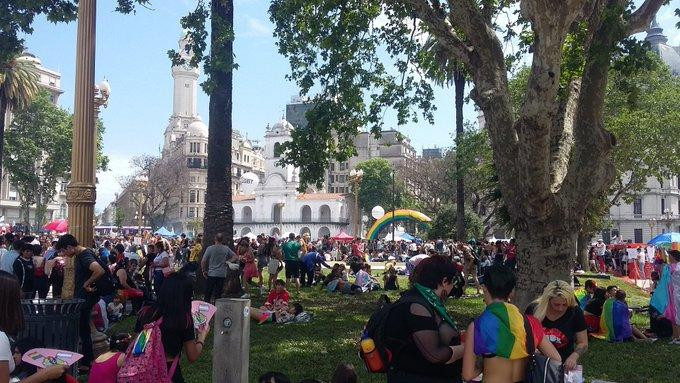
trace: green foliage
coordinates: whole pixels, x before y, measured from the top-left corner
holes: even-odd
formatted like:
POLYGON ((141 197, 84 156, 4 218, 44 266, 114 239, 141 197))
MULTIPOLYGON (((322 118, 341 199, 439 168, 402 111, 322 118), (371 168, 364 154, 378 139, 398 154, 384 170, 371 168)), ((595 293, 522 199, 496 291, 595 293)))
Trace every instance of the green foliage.
POLYGON ((114 225, 120 229, 123 225, 125 218, 125 214, 122 208, 118 207, 117 206, 115 210, 114 225))
MULTIPOLYGON (((28 105, 39 92, 38 77, 35 68, 35 64, 31 61, 20 59, 20 56, 15 56, 5 63, 0 61, 0 98, 5 107, 10 109, 20 109, 28 105)), ((4 121, 0 122, 4 127, 4 121)))
MULTIPOLYGON (((435 217, 428 232, 428 238, 432 239, 441 238, 456 238, 456 210, 455 206, 445 205, 438 213, 435 217)), ((480 217, 468 208, 465 212, 465 222, 467 237, 462 240, 476 239, 480 239, 483 237, 484 225, 480 217)))
POLYGON ((30 205, 37 204, 39 209, 51 201, 55 193, 58 180, 67 175, 71 161, 71 146, 72 134, 71 119, 68 112, 52 104, 47 93, 43 91, 28 107, 15 114, 11 127, 6 133, 6 144, 4 154, 4 163, 8 173, 10 181, 17 189, 25 213, 30 205))
POLYGON ((399 125, 410 121, 417 122, 419 114, 428 122, 433 122, 433 91, 429 82, 414 71, 420 47, 415 37, 419 24, 411 15, 411 9, 400 2, 364 1, 292 0, 273 0, 269 10, 275 30, 279 52, 288 57, 291 65, 291 79, 299 86, 302 95, 310 95, 313 91, 320 90, 311 100, 316 106, 307 113, 308 126, 293 133, 293 140, 285 144, 285 162, 300 165, 302 189, 308 184, 319 184, 331 158, 341 161, 355 154, 353 139, 363 126, 378 134, 383 126, 382 116, 385 109, 394 109, 399 125), (381 15, 386 16, 385 24, 376 22, 381 15))
MULTIPOLYGON (((392 175, 393 169, 389 162, 382 158, 375 158, 359 163, 356 167, 364 172, 360 185, 359 198, 359 206, 362 211, 370 216, 370 212, 375 206, 380 205, 387 211, 391 210, 393 204, 392 197, 392 175)), ((404 190, 403 183, 395 179, 395 197, 394 199, 396 208, 401 208, 404 201, 404 190)))
MULTIPOLYGON (((40 224, 47 205, 51 202, 56 192, 57 182, 68 178, 71 165, 72 141, 72 117, 67 111, 53 104, 47 92, 43 90, 28 106, 15 114, 11 126, 5 134, 5 149, 3 155, 3 162, 7 170, 11 184, 17 188, 24 209, 31 205, 36 204, 37 211, 36 220, 40 224)), ((105 130, 103 124, 98 120, 98 148, 97 157, 99 169, 105 170, 109 159, 101 153, 101 136, 105 130)))
POLYGON ((677 144, 680 140, 680 110, 677 103, 680 98, 680 78, 672 75, 667 68, 654 53, 648 52, 653 65, 628 74, 617 71, 612 71, 607 89, 605 116, 605 125, 617 138, 617 145, 614 149, 613 154, 616 166, 617 180, 612 189, 612 195, 630 203, 635 195, 645 190, 647 178, 667 179, 680 173, 680 149, 677 144))
MULTIPOLYGON (((77 14, 77 0, 5 0, 0 2, 0 64, 9 62, 14 56, 21 53, 24 48, 24 39, 19 36, 23 34, 33 34, 32 24, 36 16, 45 15, 48 21, 55 23, 75 21, 77 14)), ((150 5, 150 0, 118 0, 117 11, 123 13, 134 13, 136 3, 144 7, 150 5)))

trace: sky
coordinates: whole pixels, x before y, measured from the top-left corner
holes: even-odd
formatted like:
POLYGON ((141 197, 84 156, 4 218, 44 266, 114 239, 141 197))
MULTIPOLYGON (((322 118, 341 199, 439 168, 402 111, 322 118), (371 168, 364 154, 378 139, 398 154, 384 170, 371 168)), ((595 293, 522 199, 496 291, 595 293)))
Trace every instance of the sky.
MULTIPOLYGON (((130 174, 129 160, 139 154, 157 154, 163 142, 163 133, 172 112, 172 82, 170 62, 166 53, 169 49, 177 49, 177 43, 181 35, 180 18, 195 7, 196 0, 154 0, 150 9, 139 8, 135 15, 122 15, 114 12, 114 1, 99 1, 97 25, 96 82, 106 78, 111 86, 110 105, 99 114, 107 128, 104 137, 104 152, 110 159, 110 171, 98 173, 97 201, 96 208, 99 212, 111 201, 120 189, 118 178, 130 174)), ((299 92, 295 84, 284 78, 290 71, 287 59, 278 53, 272 33, 273 27, 267 12, 269 2, 265 0, 235 0, 235 55, 239 68, 234 72, 233 107, 233 127, 253 139, 262 139, 267 124, 272 124, 283 117, 286 103, 299 92)), ((76 23, 54 24, 43 18, 36 18, 33 34, 25 37, 27 49, 41 59, 43 66, 60 72, 63 93, 59 105, 73 112, 75 70, 76 23)), ((386 121, 386 128, 397 128, 408 136, 417 152, 430 147, 448 147, 452 145, 455 119, 452 88, 435 87, 436 112, 434 126, 424 122, 397 127, 395 121, 386 121)), ((678 19, 673 13, 674 8, 680 8, 680 0, 672 0, 656 17, 672 45, 680 45, 680 32, 674 26, 678 19)), ((199 113, 207 123, 208 114, 208 98, 199 87, 198 105, 199 113)), ((464 110, 465 119, 474 121, 477 114, 469 103, 464 110)))

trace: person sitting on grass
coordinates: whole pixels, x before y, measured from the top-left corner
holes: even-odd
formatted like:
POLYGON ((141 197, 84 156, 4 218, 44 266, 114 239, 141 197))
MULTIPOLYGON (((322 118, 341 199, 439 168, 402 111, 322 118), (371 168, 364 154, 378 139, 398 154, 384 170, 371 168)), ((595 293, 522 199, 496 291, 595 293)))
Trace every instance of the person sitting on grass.
POLYGON ((255 308, 251 308, 250 313, 250 317, 255 320, 260 324, 269 322, 277 324, 296 323, 306 323, 311 321, 312 317, 310 313, 304 311, 303 307, 300 303, 296 302, 284 309, 282 308, 276 311, 263 310, 255 308))
POLYGON ((126 355, 126 351, 132 339, 129 333, 120 333, 111 337, 109 343, 109 351, 96 358, 92 365, 88 379, 88 383, 115 383, 118 372, 125 362, 126 355))
POLYGON ((123 316, 124 307, 119 296, 115 296, 112 301, 107 306, 107 312, 109 321, 113 322, 117 322, 121 320, 123 316))
POLYGON ((606 288, 606 297, 607 299, 612 298, 614 298, 616 293, 619 289, 618 286, 614 285, 611 285, 606 288))
POLYGON ((383 276, 384 288, 386 290, 399 290, 399 285, 397 272, 393 264, 390 264, 387 269, 383 276))
POLYGON ((625 291, 621 290, 616 292, 615 299, 617 303, 623 306, 624 312, 627 312, 627 316, 623 317, 623 326, 630 327, 630 336, 623 339, 623 341, 642 341, 653 342, 657 339, 653 338, 649 338, 642 333, 641 331, 631 324, 630 320, 632 316, 632 310, 629 309, 626 300, 627 295, 625 291))
POLYGON ((585 308, 584 312, 584 316, 586 323, 588 333, 595 333, 599 332, 600 322, 600 318, 602 314, 603 306, 607 298, 607 294, 606 289, 602 288, 596 288, 594 292, 593 297, 588 303, 585 308))
POLYGON ((281 309, 287 309, 287 306, 290 299, 289 293, 286 289, 286 285, 284 280, 279 279, 274 282, 274 288, 269 294, 265 303, 261 308, 263 310, 275 311, 281 309))
POLYGON ((528 350, 527 337, 533 337, 533 344, 546 356, 558 362, 562 360, 560 355, 543 331, 541 323, 531 315, 524 316, 515 305, 508 303, 516 284, 516 278, 513 270, 501 264, 496 263, 488 268, 484 274, 483 283, 484 300, 487 306, 481 316, 468 326, 464 347, 463 367, 462 374, 464 380, 471 380, 483 373, 485 381, 494 382, 522 382, 526 375, 526 367, 529 355, 533 354, 534 350, 528 350), (483 358, 480 370, 477 358, 483 358), (531 333, 527 334, 526 328, 531 328, 531 333))
POLYGON ((351 287, 352 292, 366 292, 370 291, 374 289, 376 284, 371 275, 365 270, 364 264, 358 263, 352 263, 350 267, 354 274, 355 278, 355 283, 351 287))
POLYGON ((585 283, 585 289, 584 293, 581 289, 581 296, 577 293, 578 302, 581 309, 584 310, 588 302, 592 299, 594 295, 595 289, 597 289, 597 285, 595 281, 588 279, 585 283))

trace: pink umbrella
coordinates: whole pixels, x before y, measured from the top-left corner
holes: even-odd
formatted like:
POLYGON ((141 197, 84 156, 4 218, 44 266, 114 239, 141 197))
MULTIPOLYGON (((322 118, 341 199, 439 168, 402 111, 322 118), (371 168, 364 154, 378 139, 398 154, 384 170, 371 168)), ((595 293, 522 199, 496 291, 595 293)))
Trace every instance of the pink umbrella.
POLYGON ((49 223, 44 226, 44 229, 48 231, 54 231, 62 233, 68 231, 68 221, 64 219, 58 219, 49 223))

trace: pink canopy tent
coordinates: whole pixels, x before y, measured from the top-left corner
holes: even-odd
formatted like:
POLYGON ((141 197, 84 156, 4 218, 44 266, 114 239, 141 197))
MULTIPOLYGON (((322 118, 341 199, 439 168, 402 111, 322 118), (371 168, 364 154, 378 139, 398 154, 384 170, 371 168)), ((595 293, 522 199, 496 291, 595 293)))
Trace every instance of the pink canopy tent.
POLYGON ((355 239, 356 238, 352 236, 347 234, 343 231, 340 232, 340 233, 333 237, 331 237, 332 240, 339 241, 350 241, 355 239))
POLYGON ((61 233, 67 232, 68 230, 68 221, 63 219, 58 219, 49 223, 44 226, 44 229, 48 231, 55 231, 61 233))

